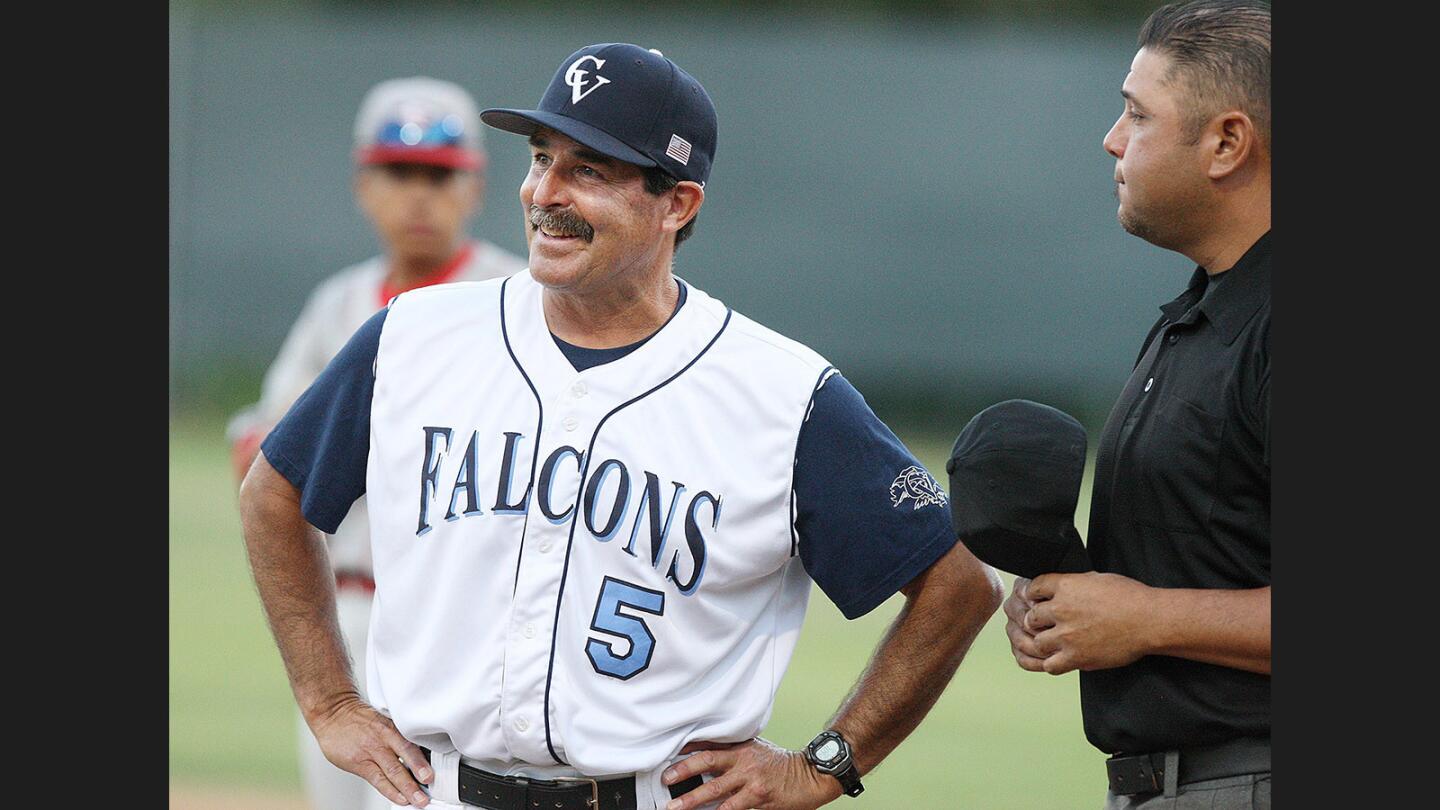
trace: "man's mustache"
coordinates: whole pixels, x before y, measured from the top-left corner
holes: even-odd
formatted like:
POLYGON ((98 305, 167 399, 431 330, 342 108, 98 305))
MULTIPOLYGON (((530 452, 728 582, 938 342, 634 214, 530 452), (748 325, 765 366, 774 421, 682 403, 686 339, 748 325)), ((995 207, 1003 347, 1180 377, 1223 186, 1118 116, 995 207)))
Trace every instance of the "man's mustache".
POLYGON ((533 228, 542 229, 551 234, 565 236, 577 236, 588 242, 593 240, 595 229, 571 209, 546 209, 532 203, 529 208, 527 218, 529 223, 533 228))

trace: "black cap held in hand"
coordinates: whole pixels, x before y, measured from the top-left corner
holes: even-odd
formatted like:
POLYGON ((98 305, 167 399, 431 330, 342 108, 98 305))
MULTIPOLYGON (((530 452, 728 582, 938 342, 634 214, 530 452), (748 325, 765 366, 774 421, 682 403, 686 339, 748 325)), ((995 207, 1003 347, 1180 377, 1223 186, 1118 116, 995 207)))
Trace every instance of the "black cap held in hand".
POLYGON ((980 561, 1028 579, 1046 573, 1070 573, 1094 570, 1073 521, 1085 465, 1086 432, 1076 419, 1053 407, 1025 400, 1009 400, 988 407, 971 419, 959 434, 946 467, 949 477, 953 525, 959 539, 980 561))
POLYGON ((480 118, 491 127, 531 136, 540 126, 551 128, 587 147, 615 159, 643 167, 657 166, 679 180, 693 181, 703 186, 708 178, 716 147, 717 117, 713 103, 701 84, 659 51, 625 43, 599 43, 575 51, 558 67, 536 110, 487 108, 480 118))

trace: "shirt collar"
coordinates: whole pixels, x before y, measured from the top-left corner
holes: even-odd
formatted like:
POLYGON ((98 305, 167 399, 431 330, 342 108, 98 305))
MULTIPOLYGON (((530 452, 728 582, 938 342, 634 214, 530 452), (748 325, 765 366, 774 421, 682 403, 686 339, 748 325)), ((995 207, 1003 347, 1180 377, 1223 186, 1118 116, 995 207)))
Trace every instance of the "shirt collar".
POLYGON ((1258 309, 1270 298, 1270 231, 1266 231, 1222 277, 1223 283, 1208 296, 1204 294, 1210 279, 1202 266, 1196 268, 1185 291, 1175 299, 1161 306, 1162 313, 1173 322, 1194 320, 1201 312, 1213 324, 1226 344, 1233 342, 1258 309))
POLYGON ((392 298, 404 292, 423 287, 455 281, 463 268, 475 251, 475 242, 467 241, 455 255, 431 274, 407 286, 393 286, 387 281, 383 281, 379 293, 379 305, 384 308, 392 298))

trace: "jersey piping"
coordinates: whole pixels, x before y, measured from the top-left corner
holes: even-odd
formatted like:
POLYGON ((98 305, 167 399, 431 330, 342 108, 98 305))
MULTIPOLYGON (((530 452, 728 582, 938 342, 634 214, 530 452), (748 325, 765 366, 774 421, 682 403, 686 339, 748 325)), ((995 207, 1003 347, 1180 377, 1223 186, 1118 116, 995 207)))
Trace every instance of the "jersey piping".
POLYGON ((831 376, 840 372, 832 365, 827 365, 820 374, 813 389, 802 420, 801 429, 796 432, 795 448, 792 452, 792 460, 790 494, 790 505, 791 509, 790 524, 790 533, 792 542, 790 556, 794 558, 798 553, 798 532, 795 525, 798 518, 798 505, 796 499, 794 480, 794 470, 798 460, 799 441, 804 425, 809 419, 814 407, 815 396, 831 376))
MULTIPOLYGON (((500 296, 502 304, 500 308, 500 321, 502 336, 509 356, 534 396, 537 407, 537 420, 536 437, 542 435, 544 408, 542 400, 529 376, 515 355, 509 339, 506 311, 503 305, 505 298, 505 290, 511 279, 507 278, 501 285, 500 296)), ((522 529, 516 561, 515 577, 512 586, 512 597, 518 588, 518 582, 528 525, 529 510, 527 509, 522 529)), ((532 456, 531 477, 522 503, 527 503, 534 487, 540 445, 538 440, 532 456)))
MULTIPOLYGON (((546 741, 550 754, 558 764, 569 764, 559 757, 555 751, 551 735, 550 712, 550 696, 559 623, 560 607, 563 600, 575 530, 579 520, 580 509, 576 508, 570 519, 571 525, 556 603, 555 617, 552 629, 549 660, 547 667, 545 694, 542 713, 545 721, 546 741)), ((618 405, 599 420, 588 444, 580 474, 580 480, 585 481, 592 460, 595 442, 606 421, 616 413, 657 391, 677 379, 697 363, 718 340, 729 325, 733 311, 727 305, 725 319, 711 340, 684 366, 668 378, 644 392, 618 405)))

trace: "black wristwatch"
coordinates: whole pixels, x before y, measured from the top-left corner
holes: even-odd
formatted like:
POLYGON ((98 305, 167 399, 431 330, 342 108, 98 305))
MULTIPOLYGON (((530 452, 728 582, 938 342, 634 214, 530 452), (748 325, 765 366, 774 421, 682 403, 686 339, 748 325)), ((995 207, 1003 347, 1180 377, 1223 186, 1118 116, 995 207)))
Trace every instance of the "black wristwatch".
POLYGON ((858 796, 864 789, 854 762, 850 746, 838 732, 831 730, 826 730, 817 735, 804 749, 805 756, 819 772, 833 776, 839 781, 846 796, 858 796))

